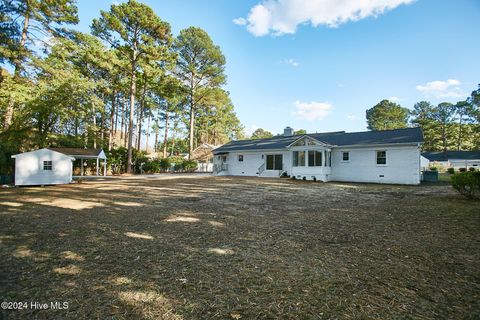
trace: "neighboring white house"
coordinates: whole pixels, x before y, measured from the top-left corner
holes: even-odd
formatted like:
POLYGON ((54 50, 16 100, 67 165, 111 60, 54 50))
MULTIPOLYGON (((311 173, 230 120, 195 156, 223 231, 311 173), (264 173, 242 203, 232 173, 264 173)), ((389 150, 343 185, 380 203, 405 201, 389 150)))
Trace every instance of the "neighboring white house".
POLYGON ((294 135, 292 128, 287 127, 282 135, 266 139, 232 141, 214 150, 214 174, 219 175, 229 175, 271 177, 278 177, 285 174, 298 179, 328 181, 372 182, 377 183, 420 184, 420 149, 423 142, 423 134, 420 128, 411 128, 381 131, 374 131, 347 133, 343 131, 335 132, 294 135))
POLYGON ((445 151, 447 152, 439 151, 435 151, 431 152, 422 152, 422 158, 424 158, 427 163, 427 167, 431 165, 438 165, 446 167, 452 167, 456 169, 463 168, 472 168, 480 169, 480 151, 445 151))
POLYGON ((72 182, 72 162, 76 159, 59 152, 58 152, 45 148, 37 150, 23 153, 11 156, 15 159, 15 185, 19 186, 32 185, 42 185, 65 184, 72 182))
POLYGON ((219 146, 212 145, 207 143, 203 143, 195 149, 193 151, 189 159, 197 161, 198 166, 196 172, 213 172, 213 153, 212 155, 213 150, 219 146))

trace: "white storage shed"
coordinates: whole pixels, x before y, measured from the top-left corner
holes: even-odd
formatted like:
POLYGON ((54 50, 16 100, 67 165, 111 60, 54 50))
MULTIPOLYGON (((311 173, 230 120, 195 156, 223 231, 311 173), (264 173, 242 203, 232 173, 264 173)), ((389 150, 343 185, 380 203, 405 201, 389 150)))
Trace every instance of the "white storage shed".
POLYGON ((37 150, 23 153, 11 156, 15 159, 15 186, 40 185, 68 184, 72 182, 72 162, 76 158, 45 148, 37 150))

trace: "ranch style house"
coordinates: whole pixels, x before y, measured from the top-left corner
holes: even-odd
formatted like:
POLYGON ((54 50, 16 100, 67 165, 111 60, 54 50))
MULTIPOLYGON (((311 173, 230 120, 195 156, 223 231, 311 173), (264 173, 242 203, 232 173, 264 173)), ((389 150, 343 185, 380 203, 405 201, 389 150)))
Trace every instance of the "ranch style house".
POLYGON ((289 176, 298 179, 320 181, 370 182, 375 183, 408 184, 415 185, 420 183, 421 175, 420 153, 423 140, 423 132, 419 127, 392 130, 357 132, 348 133, 344 131, 295 135, 292 128, 286 127, 283 135, 262 139, 232 141, 214 150, 214 175, 273 177, 289 176))

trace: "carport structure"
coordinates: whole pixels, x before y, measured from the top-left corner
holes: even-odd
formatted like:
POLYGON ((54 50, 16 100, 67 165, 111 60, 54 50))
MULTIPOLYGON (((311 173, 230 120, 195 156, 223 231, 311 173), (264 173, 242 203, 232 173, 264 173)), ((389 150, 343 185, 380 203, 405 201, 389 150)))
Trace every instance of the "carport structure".
POLYGON ((107 158, 103 150, 102 149, 84 148, 48 148, 51 150, 59 152, 72 157, 81 162, 81 176, 84 176, 84 160, 96 159, 96 176, 100 176, 100 160, 103 160, 103 176, 106 176, 106 172, 107 172, 106 168, 107 158))

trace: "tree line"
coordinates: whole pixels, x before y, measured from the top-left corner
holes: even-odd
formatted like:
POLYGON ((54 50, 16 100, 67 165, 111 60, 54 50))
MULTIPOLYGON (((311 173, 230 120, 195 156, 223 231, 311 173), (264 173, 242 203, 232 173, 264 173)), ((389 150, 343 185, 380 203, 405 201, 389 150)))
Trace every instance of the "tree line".
POLYGON ((370 109, 367 109, 366 114, 368 129, 373 130, 384 130, 404 128, 418 126, 422 128, 424 135, 424 139, 423 150, 432 151, 463 150, 480 150, 480 84, 466 100, 459 101, 455 103, 444 102, 434 105, 427 101, 421 101, 415 104, 412 110, 403 107, 396 103, 387 100, 383 100, 370 109))
POLYGON ((108 11, 101 11, 99 17, 93 20, 90 33, 75 31, 71 27, 79 22, 76 4, 74 0, 0 0, 0 62, 2 66, 0 77, 0 166, 8 167, 11 154, 32 149, 51 146, 104 148, 110 150, 121 147, 127 148, 127 173, 132 170, 133 151, 153 143, 155 151, 164 157, 181 152, 191 153, 200 143, 220 144, 243 137, 243 127, 236 115, 229 94, 224 88, 226 81, 225 68, 226 60, 220 49, 205 31, 196 27, 189 27, 180 31, 176 38, 172 35, 169 23, 163 20, 148 6, 134 0, 119 4, 113 4, 108 11))

